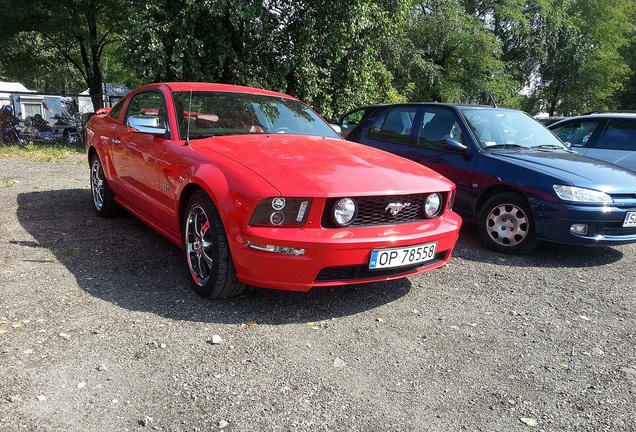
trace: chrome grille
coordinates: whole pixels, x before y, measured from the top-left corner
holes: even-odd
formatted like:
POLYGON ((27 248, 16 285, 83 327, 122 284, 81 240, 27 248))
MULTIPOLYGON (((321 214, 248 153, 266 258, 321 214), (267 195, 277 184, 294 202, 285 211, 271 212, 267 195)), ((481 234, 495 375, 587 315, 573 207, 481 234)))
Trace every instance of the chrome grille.
MULTIPOLYGON (((356 218, 349 226, 363 226, 386 225, 404 223, 425 220, 423 208, 426 199, 430 194, 425 194, 382 196, 358 197, 351 197, 357 202, 358 212, 356 218), (410 203, 410 206, 402 208, 395 216, 386 207, 394 203, 410 203)), ((330 198, 326 200, 326 204, 322 214, 321 225, 325 228, 339 228, 332 220, 332 210, 333 206, 340 198, 330 198)), ((444 207, 448 199, 448 193, 441 193, 444 207)))

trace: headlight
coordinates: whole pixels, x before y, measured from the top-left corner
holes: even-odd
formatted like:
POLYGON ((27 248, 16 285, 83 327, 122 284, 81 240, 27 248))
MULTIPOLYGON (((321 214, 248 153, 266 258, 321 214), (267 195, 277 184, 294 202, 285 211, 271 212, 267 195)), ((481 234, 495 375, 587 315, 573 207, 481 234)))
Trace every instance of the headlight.
POLYGON ((275 197, 262 200, 257 206, 250 220, 250 225, 261 226, 279 226, 284 227, 295 226, 295 227, 304 225, 308 216, 311 203, 311 198, 294 198, 275 197))
POLYGON ((425 215, 427 218, 431 218, 437 215, 441 208, 442 198, 439 193, 434 193, 429 195, 426 199, 424 207, 425 215))
POLYGON ((612 203, 613 201, 609 195, 600 191, 571 186, 557 185, 553 185, 553 188, 559 198, 566 201, 596 203, 612 203))
POLYGON ((339 226, 347 226, 354 220, 357 213, 357 207, 356 202, 352 199, 348 198, 344 198, 339 200, 333 205, 332 212, 334 222, 339 226))

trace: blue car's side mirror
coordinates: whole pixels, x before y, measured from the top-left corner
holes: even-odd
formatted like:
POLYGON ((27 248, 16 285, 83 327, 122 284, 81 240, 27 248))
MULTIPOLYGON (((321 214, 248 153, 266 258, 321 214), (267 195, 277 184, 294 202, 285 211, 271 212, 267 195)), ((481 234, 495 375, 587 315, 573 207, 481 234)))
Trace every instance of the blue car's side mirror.
POLYGON ((451 139, 449 138, 445 138, 442 143, 442 149, 448 151, 461 154, 466 155, 470 154, 470 149, 465 145, 456 140, 451 139))

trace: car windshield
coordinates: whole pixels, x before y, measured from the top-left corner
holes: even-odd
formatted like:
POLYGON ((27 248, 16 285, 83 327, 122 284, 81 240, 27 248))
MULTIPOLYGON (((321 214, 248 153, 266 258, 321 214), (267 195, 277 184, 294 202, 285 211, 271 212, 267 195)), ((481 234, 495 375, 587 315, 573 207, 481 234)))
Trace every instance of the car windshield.
POLYGON ((262 133, 271 134, 275 133, 319 136, 342 139, 333 129, 313 111, 298 100, 270 96, 245 93, 215 92, 173 92, 177 119, 179 123, 179 139, 194 139, 222 135, 232 135, 262 133))
POLYGON ((532 148, 540 150, 565 150, 566 148, 552 133, 541 124, 522 111, 508 110, 493 108, 471 108, 467 107, 460 109, 479 142, 482 148, 532 148))

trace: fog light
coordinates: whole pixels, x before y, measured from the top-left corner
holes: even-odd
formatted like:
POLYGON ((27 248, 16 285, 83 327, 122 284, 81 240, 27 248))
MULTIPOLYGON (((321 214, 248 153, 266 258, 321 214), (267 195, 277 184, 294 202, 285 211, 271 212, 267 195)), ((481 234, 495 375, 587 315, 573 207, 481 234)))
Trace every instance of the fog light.
POLYGON ((574 224, 570 227, 570 231, 572 234, 579 235, 586 235, 588 230, 588 225, 584 224, 574 224))
POLYGON ((284 255, 290 255, 301 256, 305 254, 305 250, 301 248, 294 248, 281 246, 271 245, 264 245, 258 244, 248 241, 247 244, 248 247, 261 251, 270 252, 276 253, 284 255))

